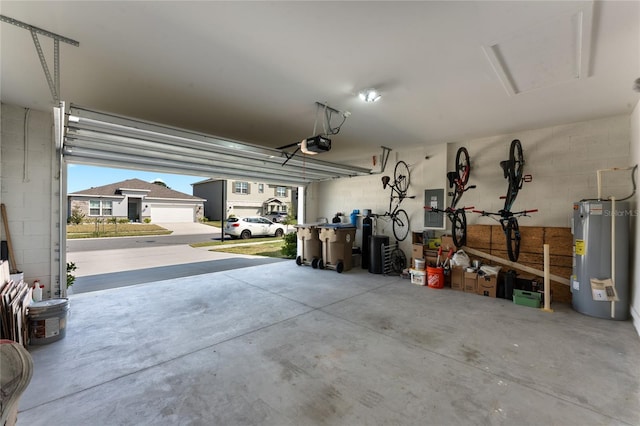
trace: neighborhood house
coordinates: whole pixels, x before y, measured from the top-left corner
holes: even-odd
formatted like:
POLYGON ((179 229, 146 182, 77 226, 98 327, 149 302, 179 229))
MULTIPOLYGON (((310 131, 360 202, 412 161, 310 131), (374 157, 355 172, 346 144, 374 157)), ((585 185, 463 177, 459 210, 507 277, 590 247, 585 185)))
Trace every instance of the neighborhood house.
POLYGON ((68 214, 72 215, 74 211, 79 211, 84 214, 86 218, 126 218, 133 222, 142 222, 148 219, 153 223, 172 222, 196 222, 204 218, 204 207, 205 199, 173 190, 161 184, 148 182, 138 179, 130 179, 123 181, 68 194, 68 214))
POLYGON ((238 217, 255 216, 263 216, 271 218, 279 213, 289 213, 290 206, 297 205, 297 193, 295 188, 256 182, 251 182, 235 180, 206 179, 192 184, 194 195, 204 198, 204 215, 210 220, 220 220, 233 215, 238 217))

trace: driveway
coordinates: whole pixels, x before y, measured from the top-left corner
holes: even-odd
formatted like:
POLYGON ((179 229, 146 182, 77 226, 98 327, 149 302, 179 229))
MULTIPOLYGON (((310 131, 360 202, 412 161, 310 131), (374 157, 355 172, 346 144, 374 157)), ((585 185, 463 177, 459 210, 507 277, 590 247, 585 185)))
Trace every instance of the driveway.
POLYGON ((192 248, 187 244, 212 239, 219 239, 219 229, 198 223, 161 223, 157 224, 174 232, 167 236, 139 237, 102 238, 75 240, 68 240, 67 262, 75 262, 77 269, 74 273, 76 280, 72 288, 72 294, 163 280, 283 261, 275 258, 210 251, 208 247, 200 248, 192 248), (127 244, 121 244, 125 239, 127 244))

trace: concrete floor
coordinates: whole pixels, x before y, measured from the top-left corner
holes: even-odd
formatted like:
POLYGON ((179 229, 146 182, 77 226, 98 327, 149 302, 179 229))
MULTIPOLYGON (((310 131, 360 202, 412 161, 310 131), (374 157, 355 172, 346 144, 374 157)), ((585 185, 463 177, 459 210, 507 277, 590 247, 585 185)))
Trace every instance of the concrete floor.
POLYGON ((630 322, 615 322, 583 316, 565 305, 553 305, 554 314, 508 302, 446 289, 438 290, 413 285, 408 280, 371 274, 358 268, 342 274, 299 266, 290 261, 81 294, 71 295, 69 321, 63 340, 30 349, 35 367, 33 379, 21 400, 18 425, 484 425, 640 425, 640 340, 630 322))

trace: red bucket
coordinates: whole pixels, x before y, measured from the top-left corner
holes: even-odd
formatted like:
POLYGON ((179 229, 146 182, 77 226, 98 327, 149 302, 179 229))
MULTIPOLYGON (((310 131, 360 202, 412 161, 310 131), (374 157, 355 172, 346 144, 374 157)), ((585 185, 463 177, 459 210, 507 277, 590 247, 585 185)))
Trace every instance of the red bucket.
POLYGON ((444 274, 444 268, 440 267, 427 267, 427 283, 428 287, 435 288, 444 288, 445 279, 444 274))

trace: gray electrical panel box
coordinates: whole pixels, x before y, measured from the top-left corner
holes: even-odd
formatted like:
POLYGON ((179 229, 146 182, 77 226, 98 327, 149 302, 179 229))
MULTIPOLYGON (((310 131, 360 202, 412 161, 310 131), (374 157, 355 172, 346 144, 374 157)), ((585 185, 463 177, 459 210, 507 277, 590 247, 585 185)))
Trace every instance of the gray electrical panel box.
MULTIPOLYGON (((445 208, 445 193, 444 189, 428 189, 424 191, 424 206, 444 210, 445 208)), ((433 212, 425 209, 424 214, 424 228, 441 229, 445 229, 444 221, 446 215, 442 212, 433 212)))

